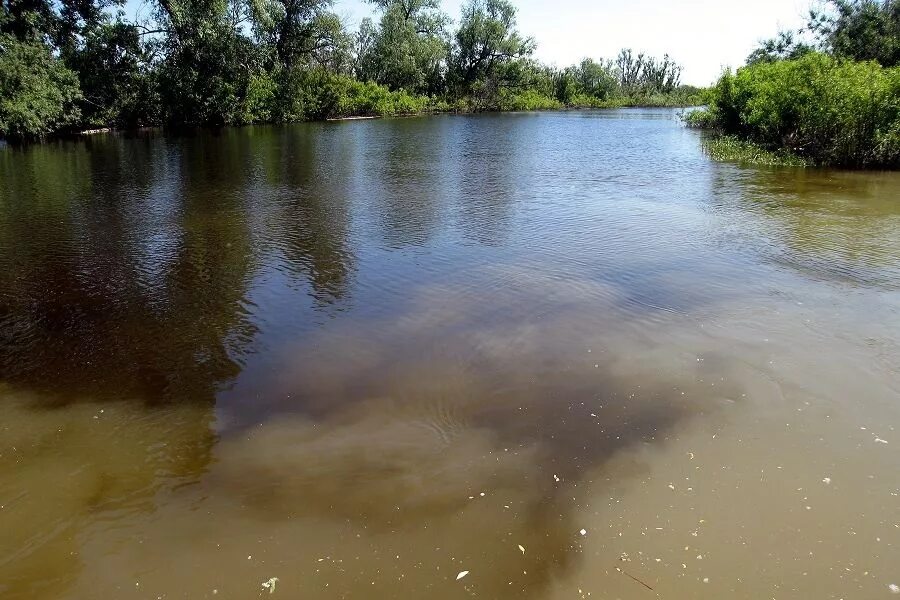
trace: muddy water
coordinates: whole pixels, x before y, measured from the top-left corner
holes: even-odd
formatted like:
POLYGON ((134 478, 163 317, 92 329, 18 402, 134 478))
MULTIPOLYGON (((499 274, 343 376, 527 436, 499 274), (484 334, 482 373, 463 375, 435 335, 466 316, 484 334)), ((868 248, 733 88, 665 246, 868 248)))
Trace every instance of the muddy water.
POLYGON ((889 598, 900 578, 900 175, 760 169, 711 162, 670 111, 615 112, 455 117, 230 130, 174 139, 152 134, 0 150, 0 592, 4 599, 63 598, 595 598, 889 598))

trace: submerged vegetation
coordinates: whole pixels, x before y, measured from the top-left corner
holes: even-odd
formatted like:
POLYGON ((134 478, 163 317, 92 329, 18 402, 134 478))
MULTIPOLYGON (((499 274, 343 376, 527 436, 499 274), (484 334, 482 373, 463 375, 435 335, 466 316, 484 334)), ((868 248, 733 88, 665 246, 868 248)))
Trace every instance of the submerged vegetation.
MULTIPOLYGON (((725 72, 711 92, 708 110, 690 113, 685 119, 689 125, 711 129, 753 144, 766 151, 758 154, 762 162, 771 162, 770 157, 794 153, 800 160, 820 164, 856 167, 900 167, 900 0, 829 0, 830 10, 812 13, 805 32, 779 34, 779 38, 763 43, 748 59, 748 64, 734 72, 725 72), (798 41, 803 33, 813 34, 813 43, 798 41)), ((738 145, 732 140, 721 143, 720 156, 733 154, 738 145)), ((744 143, 739 155, 750 156, 744 143)))
POLYGON ((148 0, 149 16, 133 20, 124 13, 125 0, 0 0, 0 137, 20 140, 85 129, 122 128, 152 125, 197 126, 326 119, 335 117, 415 114, 432 111, 525 110, 571 107, 605 107, 635 105, 684 106, 702 103, 701 89, 680 85, 681 68, 667 56, 658 59, 624 49, 614 60, 586 60, 563 70, 534 61, 535 41, 517 31, 515 6, 507 0, 467 0, 456 23, 441 9, 439 0, 370 0, 377 10, 377 19, 365 19, 357 31, 350 31, 338 17, 331 0, 148 0))

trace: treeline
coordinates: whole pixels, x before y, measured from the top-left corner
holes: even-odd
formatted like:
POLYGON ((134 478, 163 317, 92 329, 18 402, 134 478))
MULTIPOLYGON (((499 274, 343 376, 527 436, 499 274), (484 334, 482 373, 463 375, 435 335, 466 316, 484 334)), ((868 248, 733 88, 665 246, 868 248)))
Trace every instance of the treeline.
POLYGON ((748 57, 747 64, 735 73, 725 72, 712 91, 709 109, 687 115, 691 125, 715 129, 727 135, 752 142, 772 151, 786 151, 817 164, 857 167, 900 167, 900 0, 828 0, 822 10, 811 11, 806 27, 796 32, 782 32, 776 38, 764 42, 748 57))
POLYGON ((658 59, 624 49, 616 59, 597 62, 589 59, 563 70, 534 61, 535 41, 517 31, 515 7, 507 0, 467 0, 455 24, 435 0, 371 0, 377 9, 377 19, 366 19, 352 32, 340 20, 330 0, 147 0, 148 15, 138 20, 124 14, 124 0, 0 0, 0 137, 25 140, 53 133, 110 127, 223 125, 322 119, 350 115, 384 115, 457 110, 506 110, 639 104, 684 105, 699 103, 698 89, 680 85, 681 67, 667 57, 658 59))

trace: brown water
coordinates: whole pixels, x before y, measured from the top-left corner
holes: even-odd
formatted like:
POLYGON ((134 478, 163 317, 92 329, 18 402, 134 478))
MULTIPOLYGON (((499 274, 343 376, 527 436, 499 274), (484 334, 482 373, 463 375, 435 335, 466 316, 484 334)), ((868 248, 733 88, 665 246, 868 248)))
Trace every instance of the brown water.
POLYGON ((680 127, 673 111, 627 111, 433 118, 227 130, 184 138, 109 136, 0 152, 0 598, 19 599, 271 597, 276 598, 666 598, 890 598, 900 575, 900 174, 762 169, 710 162, 697 134, 680 127))

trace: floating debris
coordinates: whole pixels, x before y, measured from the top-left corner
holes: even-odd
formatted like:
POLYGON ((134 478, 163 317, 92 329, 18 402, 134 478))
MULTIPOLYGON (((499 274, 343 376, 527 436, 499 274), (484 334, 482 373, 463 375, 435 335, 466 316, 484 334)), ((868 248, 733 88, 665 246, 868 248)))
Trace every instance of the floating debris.
POLYGON ((560 482, 560 477, 559 479, 558 475, 554 474, 553 477, 555 482, 560 482))
POLYGON ((456 578, 457 581, 461 580, 469 574, 469 571, 462 571, 460 572, 459 572, 456 578))
POLYGON ((900 594, 900 586, 899 586, 895 584, 891 584, 887 586, 891 593, 896 594, 900 594))
POLYGON ((876 437, 874 441, 877 443, 888 444, 888 441, 885 440, 878 437, 876 437))
POLYGON ((586 529, 582 529, 581 528, 580 533, 582 536, 586 536, 587 532, 587 530, 586 529))
POLYGON ((525 553, 525 549, 521 544, 519 545, 518 546, 519 549, 524 556, 525 553))
POLYGON ((821 481, 827 485, 831 483, 831 479, 830 477, 826 477, 821 481))
POLYGON ((275 592, 276 583, 280 580, 276 577, 273 577, 261 584, 262 588, 268 590, 271 595, 275 592))

